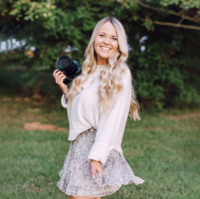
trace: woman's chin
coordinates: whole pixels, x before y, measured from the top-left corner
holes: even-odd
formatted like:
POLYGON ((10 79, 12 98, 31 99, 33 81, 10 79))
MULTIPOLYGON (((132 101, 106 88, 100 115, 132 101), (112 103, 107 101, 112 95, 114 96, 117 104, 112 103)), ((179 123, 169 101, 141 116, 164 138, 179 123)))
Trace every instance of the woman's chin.
POLYGON ((100 57, 104 59, 109 59, 110 55, 109 55, 106 53, 100 53, 99 56, 100 57))

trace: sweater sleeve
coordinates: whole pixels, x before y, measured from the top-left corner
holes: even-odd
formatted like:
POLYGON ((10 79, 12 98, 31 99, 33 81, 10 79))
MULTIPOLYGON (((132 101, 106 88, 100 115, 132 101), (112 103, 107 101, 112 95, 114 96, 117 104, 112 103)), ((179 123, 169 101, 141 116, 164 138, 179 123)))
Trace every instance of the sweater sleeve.
POLYGON ((129 69, 128 68, 127 72, 123 78, 122 82, 124 87, 121 93, 118 95, 114 105, 106 114, 104 113, 101 114, 97 128, 97 130, 95 140, 93 145, 91 148, 87 158, 89 162, 93 159, 101 162, 102 166, 106 163, 108 157, 113 148, 114 148, 115 142, 119 142, 120 138, 123 137, 123 136, 130 107, 131 97, 131 83, 132 85, 131 73, 129 69))
POLYGON ((65 94, 63 94, 61 98, 61 105, 65 108, 67 109, 68 105, 68 100, 65 96, 65 94))

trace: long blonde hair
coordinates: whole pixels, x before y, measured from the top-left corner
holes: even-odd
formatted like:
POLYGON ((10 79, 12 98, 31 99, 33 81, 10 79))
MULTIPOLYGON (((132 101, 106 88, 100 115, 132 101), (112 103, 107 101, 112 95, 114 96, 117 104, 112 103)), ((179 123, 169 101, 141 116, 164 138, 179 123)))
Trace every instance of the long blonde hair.
MULTIPOLYGON (((106 69, 101 71, 100 74, 101 83, 100 84, 98 94, 99 92, 99 107, 100 113, 105 112, 113 106, 114 94, 117 94, 122 88, 122 75, 127 67, 129 71, 130 70, 127 65, 126 61, 128 57, 128 50, 127 37, 124 29, 122 25, 116 18, 112 17, 105 17, 98 22, 94 29, 88 45, 85 51, 86 58, 82 65, 82 74, 80 75, 72 81, 72 84, 66 97, 68 97, 68 101, 70 108, 72 105, 72 101, 75 96, 83 90, 83 86, 82 85, 87 79, 88 74, 92 73, 96 70, 97 66, 97 56, 94 47, 94 42, 97 35, 102 25, 106 22, 110 22, 115 28, 117 33, 119 45, 118 51, 113 54, 109 57, 108 62, 106 66, 106 69)), ((139 104, 136 99, 133 86, 131 81, 131 100, 129 112, 129 116, 136 121, 137 119, 140 120, 139 113, 139 104)))

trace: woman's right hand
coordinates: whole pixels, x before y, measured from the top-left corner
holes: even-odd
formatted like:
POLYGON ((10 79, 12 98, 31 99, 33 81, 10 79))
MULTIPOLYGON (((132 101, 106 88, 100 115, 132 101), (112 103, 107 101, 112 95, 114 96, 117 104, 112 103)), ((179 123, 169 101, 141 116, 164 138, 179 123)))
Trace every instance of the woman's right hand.
POLYGON ((103 176, 103 171, 104 171, 102 167, 102 163, 99 161, 93 160, 92 158, 91 163, 91 167, 92 177, 95 178, 96 178, 96 170, 102 179, 103 176))
POLYGON ((57 83, 59 87, 60 87, 64 94, 66 94, 70 91, 69 90, 67 85, 63 83, 63 81, 66 77, 62 71, 58 71, 58 69, 56 69, 55 71, 54 69, 53 75, 55 79, 56 85, 57 83))

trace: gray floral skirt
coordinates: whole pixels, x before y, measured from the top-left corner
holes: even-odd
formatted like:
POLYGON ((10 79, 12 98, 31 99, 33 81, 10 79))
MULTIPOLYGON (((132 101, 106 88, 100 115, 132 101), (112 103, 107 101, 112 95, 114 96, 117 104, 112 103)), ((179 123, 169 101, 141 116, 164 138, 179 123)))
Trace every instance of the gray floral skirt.
POLYGON ((109 195, 115 193, 123 185, 134 183, 135 185, 142 184, 144 180, 134 175, 133 171, 129 165, 126 161, 123 155, 114 150, 112 150, 108 157, 107 161, 103 167, 103 175, 102 179, 96 171, 96 179, 92 178, 91 165, 87 158, 90 150, 94 142, 96 133, 96 129, 92 128, 81 133, 75 140, 71 141, 69 149, 64 161, 63 167, 59 173, 60 179, 57 184, 58 188, 64 192, 68 195, 76 196, 80 196, 99 197, 109 195))

